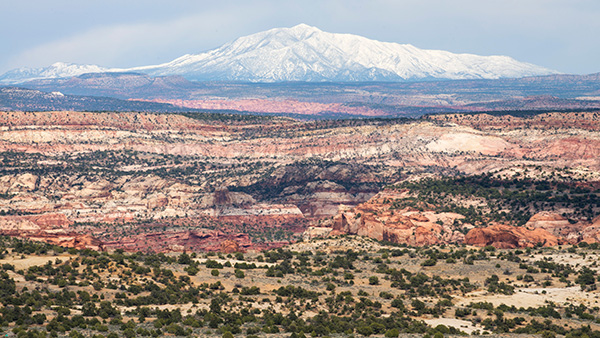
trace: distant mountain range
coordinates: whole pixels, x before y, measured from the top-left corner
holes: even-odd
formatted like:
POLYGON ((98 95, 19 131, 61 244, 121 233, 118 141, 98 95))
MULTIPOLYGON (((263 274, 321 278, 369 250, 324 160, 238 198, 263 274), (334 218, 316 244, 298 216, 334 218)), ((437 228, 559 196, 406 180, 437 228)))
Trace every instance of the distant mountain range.
POLYGON ((144 102, 106 97, 90 96, 66 95, 60 92, 46 92, 16 87, 0 87, 0 111, 110 111, 158 112, 164 113, 197 111, 195 109, 178 107, 170 104, 151 102, 144 102))
POLYGON ((189 81, 180 76, 154 77, 145 74, 108 72, 106 73, 88 73, 77 76, 65 78, 54 78, 34 80, 19 84, 20 87, 34 89, 48 92, 59 91, 65 94, 114 97, 123 99, 138 98, 148 99, 149 98, 168 98, 172 99, 183 98, 188 98, 190 92, 196 91, 204 87, 203 83, 189 81))
MULTIPOLYGON (((189 81, 180 76, 162 76, 154 77, 144 74, 107 72, 109 73, 90 73, 68 78, 39 79, 19 84, 20 87, 49 92, 59 91, 65 94, 91 96, 113 97, 123 99, 180 99, 185 100, 196 99, 242 99, 255 98, 279 100, 289 98, 326 103, 333 102, 367 102, 377 104, 390 104, 390 97, 399 97, 453 95, 466 103, 486 101, 499 101, 530 96, 554 96, 562 98, 600 97, 600 73, 585 75, 568 75, 564 74, 532 77, 489 80, 466 80, 382 83, 322 83, 300 82, 262 83, 204 82, 189 81)), ((397 104, 399 100, 392 100, 392 104, 397 104)))
POLYGON ((557 71, 518 61, 506 56, 481 56, 470 54, 456 54, 445 51, 420 49, 408 44, 403 44, 375 41, 357 35, 328 33, 304 24, 288 28, 277 28, 239 38, 216 49, 203 53, 186 55, 164 64, 121 69, 105 68, 94 65, 78 65, 59 62, 44 68, 23 68, 12 70, 0 76, 0 83, 13 84, 42 79, 67 78, 88 73, 119 72, 133 72, 156 76, 180 76, 188 80, 197 81, 283 82, 290 81, 329 82, 410 81, 437 80, 519 78, 529 76, 557 74, 557 71))
POLYGON ((174 112, 192 110, 235 113, 278 114, 292 117, 305 116, 340 118, 354 116, 414 116, 442 112, 464 112, 502 110, 587 110, 600 108, 600 73, 587 75, 554 75, 514 79, 441 81, 378 83, 321 83, 299 82, 262 83, 202 82, 189 81, 180 76, 153 77, 141 73, 109 73, 88 74, 67 78, 37 80, 19 84, 21 88, 11 87, 0 88, 0 110, 90 110, 174 112))

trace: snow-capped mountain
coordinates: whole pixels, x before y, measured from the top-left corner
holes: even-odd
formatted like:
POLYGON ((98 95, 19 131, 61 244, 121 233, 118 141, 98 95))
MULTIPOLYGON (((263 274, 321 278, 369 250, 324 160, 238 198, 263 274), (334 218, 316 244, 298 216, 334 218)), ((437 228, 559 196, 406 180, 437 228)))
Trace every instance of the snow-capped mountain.
POLYGON ((155 76, 180 75, 189 80, 203 81, 208 80, 248 81, 254 82, 303 81, 394 81, 436 79, 482 79, 515 78, 529 76, 555 74, 559 72, 531 64, 520 62, 506 56, 481 56, 470 54, 456 54, 445 51, 420 49, 411 45, 376 41, 357 35, 329 33, 304 24, 288 28, 277 28, 239 38, 216 49, 203 53, 186 55, 164 64, 123 69, 103 69, 97 66, 80 66, 60 64, 63 68, 54 65, 48 68, 32 70, 15 70, 0 76, 0 82, 13 83, 35 78, 54 77, 69 77, 80 71, 96 72, 103 71, 139 72, 155 76))

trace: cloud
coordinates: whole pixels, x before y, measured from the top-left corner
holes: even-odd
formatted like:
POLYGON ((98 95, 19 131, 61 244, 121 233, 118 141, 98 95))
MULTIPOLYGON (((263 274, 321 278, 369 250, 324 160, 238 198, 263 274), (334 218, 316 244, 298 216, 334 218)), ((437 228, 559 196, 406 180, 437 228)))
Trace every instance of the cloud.
MULTIPOLYGON (((86 64, 90 63, 108 67, 129 67, 168 61, 187 53, 196 53, 219 46, 225 42, 238 36, 243 32, 260 21, 262 15, 269 15, 268 11, 255 13, 251 16, 242 16, 226 9, 220 9, 193 14, 162 22, 145 22, 130 24, 116 24, 98 27, 74 34, 70 36, 46 43, 21 51, 7 62, 11 67, 22 66, 36 67, 45 66, 58 61, 70 62, 86 64)), ((255 12, 252 7, 244 12, 255 12)))

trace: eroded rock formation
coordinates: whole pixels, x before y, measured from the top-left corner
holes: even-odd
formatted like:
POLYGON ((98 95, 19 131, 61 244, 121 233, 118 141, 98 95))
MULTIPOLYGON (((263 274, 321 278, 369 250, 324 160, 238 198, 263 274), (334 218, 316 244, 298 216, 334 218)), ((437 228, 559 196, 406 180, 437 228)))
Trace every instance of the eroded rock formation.
POLYGON ((411 208, 395 209, 393 201, 409 197, 407 192, 392 190, 379 193, 367 202, 353 208, 349 207, 343 208, 331 221, 309 228, 304 235, 305 240, 342 234, 354 234, 391 242, 416 246, 453 243, 458 244, 463 243, 476 246, 485 246, 489 245, 499 248, 514 248, 533 247, 537 245, 552 246, 563 244, 576 244, 582 241, 589 242, 600 242, 600 216, 591 222, 570 222, 565 218, 557 214, 545 211, 534 215, 524 226, 512 226, 504 224, 493 224, 489 226, 477 227, 457 221, 465 217, 454 213, 437 213, 433 211, 418 211, 411 208), (467 235, 462 234, 468 230, 467 235))
MULTIPOLYGON (((468 227, 455 222, 461 215, 432 212, 433 208, 395 208, 388 200, 401 197, 380 193, 368 202, 382 187, 399 179, 403 169, 476 174, 509 169, 524 165, 539 165, 551 168, 581 168, 578 179, 600 181, 600 145, 599 118, 595 113, 544 114, 528 118, 457 114, 412 121, 333 121, 301 122, 283 118, 247 123, 236 120, 226 123, 216 120, 208 122, 175 114, 52 112, 9 112, 0 114, 0 151, 4 170, 0 176, 0 212, 14 216, 2 216, 0 223, 3 233, 52 230, 90 235, 110 243, 117 239, 110 234, 126 228, 133 233, 137 225, 160 223, 165 232, 174 232, 172 248, 177 248, 198 229, 222 230, 227 236, 245 233, 241 226, 251 225, 256 232, 296 222, 293 232, 300 232, 308 221, 334 217, 329 226, 333 233, 355 233, 379 239, 414 245, 461 242, 468 227), (172 227, 178 220, 209 217, 211 226, 201 223, 172 227)), ((570 243, 599 240, 598 222, 577 222, 541 215, 532 219, 527 229, 542 229, 570 243)))
POLYGON ((410 208, 394 209, 391 201, 405 197, 404 192, 392 191, 385 191, 378 194, 368 201, 353 208, 346 208, 340 211, 333 219, 331 223, 332 230, 330 235, 343 234, 355 234, 380 240, 406 244, 415 246, 450 243, 461 243, 465 237, 454 224, 454 220, 463 218, 462 215, 451 213, 436 213, 432 211, 421 212, 410 208))
POLYGON ((554 246, 564 243, 561 239, 553 235, 547 231, 541 228, 531 229, 524 227, 511 226, 501 224, 497 224, 482 228, 477 228, 470 230, 465 237, 465 243, 470 245, 481 246, 491 245, 497 248, 516 248, 533 247, 537 245, 548 246, 554 246))
POLYGON ((52 244, 80 249, 89 248, 100 251, 104 249, 102 241, 90 235, 79 233, 68 228, 72 223, 64 214, 58 213, 48 213, 46 214, 15 216, 0 216, 0 234, 46 242, 52 244))
POLYGON ((526 227, 533 228, 538 228, 546 230, 550 233, 562 239, 567 243, 572 244, 576 244, 580 242, 587 242, 589 243, 600 242, 600 217, 597 217, 590 222, 582 220, 576 221, 570 221, 562 216, 551 212, 542 212, 535 215, 527 222, 526 227))

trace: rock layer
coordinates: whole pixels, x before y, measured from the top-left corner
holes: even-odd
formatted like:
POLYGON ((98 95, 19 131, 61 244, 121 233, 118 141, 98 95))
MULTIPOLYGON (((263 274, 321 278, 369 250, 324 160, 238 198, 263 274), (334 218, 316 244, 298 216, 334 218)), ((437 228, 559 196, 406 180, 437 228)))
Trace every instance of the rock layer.
POLYGON ((516 248, 533 247, 537 245, 548 246, 555 246, 563 243, 562 240, 543 229, 529 229, 525 227, 520 227, 497 224, 488 227, 472 229, 465 237, 465 243, 470 245, 481 246, 491 245, 497 248, 516 248))

